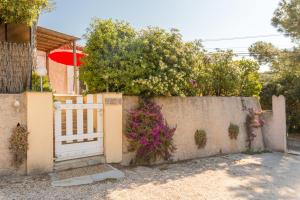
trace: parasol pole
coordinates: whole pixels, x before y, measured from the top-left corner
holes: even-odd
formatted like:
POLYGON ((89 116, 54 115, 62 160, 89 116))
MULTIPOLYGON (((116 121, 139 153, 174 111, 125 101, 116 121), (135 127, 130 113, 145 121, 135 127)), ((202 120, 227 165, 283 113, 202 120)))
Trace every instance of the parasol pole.
POLYGON ((73 44, 73 59, 74 73, 73 78, 74 76, 73 85, 73 89, 75 94, 79 94, 77 86, 77 69, 76 64, 77 64, 76 49, 76 42, 74 39, 73 44))

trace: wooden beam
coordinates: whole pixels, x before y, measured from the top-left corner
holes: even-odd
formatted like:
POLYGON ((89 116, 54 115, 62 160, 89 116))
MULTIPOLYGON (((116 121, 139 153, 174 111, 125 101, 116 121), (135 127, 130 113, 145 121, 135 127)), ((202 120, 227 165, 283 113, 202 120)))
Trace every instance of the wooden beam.
POLYGON ((48 43, 50 44, 44 43, 40 43, 36 46, 40 47, 49 48, 53 48, 58 46, 62 44, 52 44, 48 43))
POLYGON ((62 43, 63 42, 55 41, 56 40, 51 40, 43 38, 39 38, 38 37, 37 42, 42 43, 44 43, 49 44, 49 43, 57 45, 62 43))
POLYGON ((42 38, 56 41, 63 42, 70 41, 68 42, 74 41, 69 39, 64 38, 60 38, 52 35, 48 35, 43 33, 37 33, 37 37, 40 38, 42 38))
POLYGON ((38 27, 37 30, 39 33, 43 33, 47 35, 51 35, 56 37, 59 38, 69 40, 75 40, 79 39, 79 38, 69 35, 62 33, 52 30, 41 27, 38 27))

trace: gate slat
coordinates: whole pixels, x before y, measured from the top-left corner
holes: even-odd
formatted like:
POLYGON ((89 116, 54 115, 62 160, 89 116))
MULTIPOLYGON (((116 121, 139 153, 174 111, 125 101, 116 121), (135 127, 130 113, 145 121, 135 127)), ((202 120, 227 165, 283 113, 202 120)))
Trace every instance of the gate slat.
MULTIPOLYGON (((73 111, 71 110, 66 110, 66 135, 73 135, 73 111)), ((72 104, 72 100, 66 100, 66 104, 72 104)))
POLYGON ((100 144, 99 148, 100 146, 100 152, 103 153, 103 108, 102 95, 98 94, 97 97, 97 104, 102 106, 100 107, 102 108, 98 108, 97 111, 97 132, 99 133, 100 137, 98 139, 100 144))
POLYGON ((61 118, 62 118, 61 106, 61 102, 58 102, 58 101, 54 103, 55 110, 54 115, 54 122, 55 126, 54 130, 55 134, 55 154, 56 156, 60 154, 61 152, 61 147, 62 145, 60 141, 58 141, 58 138, 61 136, 62 132, 62 122, 61 118))
POLYGON ((61 112, 61 102, 56 102, 54 103, 55 109, 55 114, 54 119, 55 117, 54 121, 55 119, 55 137, 60 136, 61 136, 62 130, 61 112))
POLYGON ((101 137, 100 136, 100 133, 91 133, 87 134, 73 135, 69 135, 59 136, 57 139, 56 137, 57 141, 67 141, 65 142, 70 141, 77 140, 90 139, 88 140, 92 139, 101 137))
MULTIPOLYGON (((88 110, 87 108, 87 132, 89 133, 93 133, 93 109, 89 108, 88 110)), ((87 104, 93 104, 93 95, 87 95, 87 104)))
MULTIPOLYGON (((77 109, 77 134, 79 135, 83 134, 83 109, 77 109)), ((82 104, 83 102, 83 98, 81 97, 77 97, 77 104, 82 104)))

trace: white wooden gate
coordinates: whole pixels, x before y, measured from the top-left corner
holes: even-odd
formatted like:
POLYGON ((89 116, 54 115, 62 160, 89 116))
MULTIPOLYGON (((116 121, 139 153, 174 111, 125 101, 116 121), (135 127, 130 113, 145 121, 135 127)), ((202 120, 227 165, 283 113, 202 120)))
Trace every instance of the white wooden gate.
POLYGON ((54 116, 55 148, 55 160, 59 161, 78 158, 103 154, 103 111, 102 96, 97 94, 96 103, 94 101, 93 95, 87 95, 87 100, 85 104, 83 102, 83 97, 76 97, 76 103, 73 103, 72 100, 66 100, 66 104, 62 104, 59 100, 54 103, 55 111, 54 116))

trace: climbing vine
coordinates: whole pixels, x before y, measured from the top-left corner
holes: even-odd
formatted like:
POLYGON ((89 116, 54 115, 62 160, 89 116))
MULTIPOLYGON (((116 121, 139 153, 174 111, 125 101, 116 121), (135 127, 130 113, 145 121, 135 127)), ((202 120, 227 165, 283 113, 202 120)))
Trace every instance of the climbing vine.
POLYGON ((255 137, 256 137, 256 133, 255 130, 263 126, 265 122, 264 121, 261 117, 262 112, 260 111, 256 111, 252 108, 249 108, 248 111, 248 113, 246 117, 246 123, 247 141, 247 146, 248 150, 250 150, 252 149, 252 145, 255 137))

